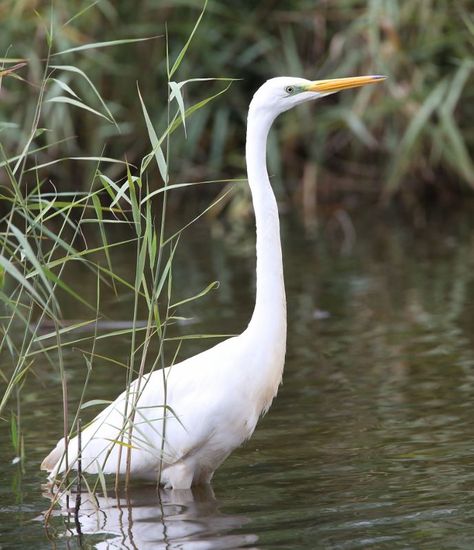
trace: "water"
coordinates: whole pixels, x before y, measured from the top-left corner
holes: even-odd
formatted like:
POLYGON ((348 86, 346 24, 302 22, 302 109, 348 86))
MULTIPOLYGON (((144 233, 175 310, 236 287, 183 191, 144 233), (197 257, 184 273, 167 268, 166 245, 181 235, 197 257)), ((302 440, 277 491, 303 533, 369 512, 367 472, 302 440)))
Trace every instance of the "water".
MULTIPOLYGON (((73 518, 57 511, 46 530, 41 515, 49 506, 41 491, 44 476, 36 468, 61 433, 60 387, 50 366, 39 364, 23 392, 29 404, 22 409, 26 451, 25 474, 11 462, 14 456, 5 422, 0 425, 0 543, 2 548, 165 548, 169 549, 274 548, 417 548, 472 548, 474 544, 474 425, 472 411, 474 382, 474 223, 467 218, 439 221, 418 232, 401 229, 398 222, 366 220, 363 216, 354 219, 356 239, 351 243, 334 220, 326 225, 321 241, 305 240, 302 228, 286 219, 283 228, 289 319, 288 352, 283 385, 268 415, 261 421, 252 439, 225 462, 215 476, 212 489, 158 494, 152 487, 139 485, 119 499, 100 500, 99 513, 84 501, 78 530, 73 518)), ((186 292, 197 291, 214 279, 221 279, 221 288, 186 311, 197 318, 197 324, 180 327, 181 332, 236 332, 244 326, 251 309, 253 290, 253 236, 225 230, 226 238, 213 238, 205 222, 187 235, 176 263, 175 285, 186 292)), ((120 366, 96 363, 89 398, 114 397, 122 384, 120 366)), ((72 400, 77 399, 84 377, 84 363, 78 350, 66 353, 72 400)), ((110 307, 122 321, 130 303, 115 304, 109 295, 110 307)), ((81 272, 85 294, 93 295, 95 280, 81 272)), ((185 356, 194 353, 208 344, 201 341, 186 343, 185 356)), ((115 257, 126 272, 129 258, 115 257)))

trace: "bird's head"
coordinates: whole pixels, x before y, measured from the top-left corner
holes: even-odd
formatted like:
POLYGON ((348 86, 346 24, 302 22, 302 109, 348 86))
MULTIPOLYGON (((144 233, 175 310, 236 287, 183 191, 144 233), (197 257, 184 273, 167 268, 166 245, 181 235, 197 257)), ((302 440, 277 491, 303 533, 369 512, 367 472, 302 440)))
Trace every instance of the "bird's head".
POLYGON ((359 87, 383 81, 386 77, 378 75, 371 75, 369 76, 363 76, 314 81, 310 81, 305 79, 292 77, 281 77, 273 78, 264 83, 256 92, 253 98, 251 105, 253 109, 265 111, 274 118, 279 114, 290 109, 296 105, 309 101, 321 98, 345 89, 359 87))

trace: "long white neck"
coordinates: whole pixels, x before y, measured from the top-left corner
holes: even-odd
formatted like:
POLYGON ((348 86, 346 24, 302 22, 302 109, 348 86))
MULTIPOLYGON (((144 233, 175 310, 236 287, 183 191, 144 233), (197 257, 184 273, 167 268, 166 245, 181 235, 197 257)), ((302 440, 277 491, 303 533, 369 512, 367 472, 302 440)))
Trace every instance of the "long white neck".
POLYGON ((267 136, 274 118, 273 114, 253 108, 252 102, 249 109, 247 126, 246 155, 248 180, 251 191, 256 223, 256 253, 257 257, 256 274, 256 299, 255 308, 249 326, 249 330, 257 332, 263 341, 283 349, 283 356, 286 345, 286 303, 278 211, 276 200, 269 181, 266 165, 266 152, 267 136))

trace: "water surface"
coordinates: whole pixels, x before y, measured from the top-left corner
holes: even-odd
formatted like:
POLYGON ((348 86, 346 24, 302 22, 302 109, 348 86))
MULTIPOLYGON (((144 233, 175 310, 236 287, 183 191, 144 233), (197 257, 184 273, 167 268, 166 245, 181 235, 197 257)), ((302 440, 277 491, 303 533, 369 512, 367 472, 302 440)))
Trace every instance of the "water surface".
MULTIPOLYGON (((152 486, 138 486, 118 499, 100 499, 98 511, 85 500, 78 525, 58 510, 46 530, 41 515, 49 506, 42 493, 38 463, 61 434, 61 396, 56 371, 46 364, 38 364, 23 391, 27 403, 21 412, 27 453, 24 473, 12 461, 14 455, 6 423, 0 424, 0 544, 2 548, 153 548, 217 549, 224 548, 472 548, 474 544, 474 427, 472 407, 474 391, 474 224, 469 216, 439 221, 417 231, 403 230, 397 221, 373 221, 363 215, 353 217, 355 235, 345 236, 335 218, 325 223, 319 240, 305 239, 303 229, 290 220, 283 220, 285 271, 288 294, 289 331, 284 383, 268 415, 260 423, 252 439, 228 459, 215 476, 212 489, 157 493, 152 486)), ((225 238, 212 238, 213 230, 204 222, 183 238, 176 265, 175 286, 195 293, 217 278, 222 288, 186 309, 196 323, 175 328, 179 332, 237 333, 245 326, 251 312, 254 284, 253 234, 224 231, 225 238)), ((120 367, 96 362, 88 398, 111 398, 122 388, 124 374, 120 367)), ((66 354, 72 404, 77 402, 86 371, 81 353, 73 348, 66 354)), ((115 320, 127 320, 130 303, 115 303, 112 295, 107 298, 115 320)), ((79 271, 84 294, 94 295, 95 279, 79 271)), ((209 342, 186 342, 182 358, 203 349, 209 342)), ((133 263, 125 254, 114 259, 125 273, 133 263)), ((127 341, 115 353, 125 361, 127 341)), ((75 318, 73 305, 66 315, 75 318)))

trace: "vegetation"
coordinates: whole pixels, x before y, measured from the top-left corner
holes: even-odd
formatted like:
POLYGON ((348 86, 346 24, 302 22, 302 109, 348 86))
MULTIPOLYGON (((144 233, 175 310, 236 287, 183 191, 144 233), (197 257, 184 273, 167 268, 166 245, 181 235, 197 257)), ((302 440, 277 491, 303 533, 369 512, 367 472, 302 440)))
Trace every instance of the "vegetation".
MULTIPOLYGON (((47 122, 48 102, 82 110, 120 130, 111 109, 91 79, 76 65, 52 65, 55 54, 55 27, 50 25, 45 32, 48 48, 42 66, 42 78, 35 88, 36 103, 29 133, 18 133, 22 146, 20 154, 8 158, 4 146, 2 169, 6 181, 2 189, 2 201, 10 206, 3 218, 0 236, 0 297, 1 303, 0 334, 1 376, 5 385, 0 402, 0 418, 10 423, 11 441, 20 469, 23 463, 25 450, 21 421, 24 404, 22 388, 27 377, 36 374, 37 357, 48 360, 62 387, 63 434, 66 439, 79 427, 85 410, 104 404, 105 400, 89 400, 87 391, 90 376, 97 361, 112 363, 125 370, 124 387, 139 375, 163 367, 165 344, 172 363, 178 355, 182 340, 188 338, 210 338, 214 335, 172 335, 168 327, 184 319, 179 314, 183 305, 203 296, 217 286, 213 281, 194 295, 175 296, 173 286, 173 259, 181 235, 193 222, 226 197, 224 193, 179 230, 170 230, 166 221, 168 194, 203 182, 170 183, 171 138, 186 127, 188 117, 203 108, 231 84, 220 79, 222 90, 190 105, 184 103, 182 91, 192 80, 177 82, 172 79, 185 57, 199 20, 175 57, 165 56, 168 95, 163 106, 166 124, 160 133, 155 129, 139 87, 135 91, 149 141, 146 154, 134 165, 125 160, 108 158, 101 152, 94 156, 60 156, 48 161, 40 156, 62 146, 58 133, 40 125, 47 122), (70 407, 68 384, 68 362, 64 356, 72 347, 83 357, 85 374, 82 395, 76 408, 70 407), (91 165, 86 189, 64 190, 53 176, 55 165, 91 165), (117 300, 126 300, 130 303, 129 322, 122 326, 106 326, 102 322, 108 315, 107 305, 103 299, 104 289, 114 294, 117 300), (70 286, 66 272, 78 266, 92 272, 97 281, 95 297, 84 295, 79 286, 70 286), (134 259, 133 275, 122 276, 112 262, 112 250, 123 247, 134 259), (74 91, 68 80, 70 74, 85 82, 98 106, 88 104, 74 91), (126 363, 113 355, 113 339, 128 339, 130 346, 126 363), (65 322, 64 305, 72 303, 79 320, 65 322), (113 179, 104 172, 107 165, 120 168, 121 178, 113 179), (107 340, 109 353, 100 353, 100 343, 107 340), (41 142, 42 135, 55 135, 55 140, 41 142), (65 95, 51 95, 51 88, 62 91, 65 95), (157 186, 152 166, 162 180, 157 186), (78 332, 86 327, 90 329, 85 336, 78 332), (89 244, 91 238, 99 241, 94 247, 89 244), (66 75, 64 81, 56 77, 66 75)), ((128 452, 135 411, 132 406, 123 429, 123 440, 116 442, 128 452)), ((96 49, 123 45, 123 41, 94 44, 96 49)), ((69 488, 77 481, 66 478, 61 488, 69 488)), ((163 421, 172 413, 164 402, 163 421)), ((12 77, 18 65, 10 68, 3 76, 12 77)), ((106 490, 103 475, 96 480, 106 490)))
MULTIPOLYGON (((474 148, 472 94, 474 23, 468 0, 449 2, 423 0, 414 3, 386 0, 290 1, 282 8, 271 1, 228 3, 215 0, 209 2, 195 45, 183 60, 179 70, 180 79, 205 76, 238 78, 231 91, 208 108, 195 113, 186 137, 181 133, 175 144, 173 163, 177 180, 243 177, 243 139, 246 107, 253 91, 266 77, 287 74, 318 78, 380 72, 390 77, 383 88, 360 90, 355 101, 352 93, 340 94, 331 109, 304 107, 284 118, 279 145, 274 136, 269 153, 271 170, 285 186, 277 189, 280 199, 300 204, 308 218, 315 215, 316 198, 338 200, 340 191, 387 203, 400 196, 407 205, 424 205, 429 198, 469 194, 474 186, 474 172, 469 153, 474 148)), ((135 82, 149 100, 150 119, 161 129, 167 124, 163 102, 167 96, 165 34, 170 33, 170 58, 175 58, 202 10, 202 0, 146 1, 133 6, 128 2, 55 2, 53 11, 48 2, 3 0, 0 5, 5 21, 0 40, 6 70, 24 61, 28 64, 3 77, 0 106, 1 138, 6 157, 17 155, 23 148, 35 113, 35 97, 43 77, 50 33, 55 34, 51 65, 58 66, 45 87, 41 122, 31 144, 37 164, 53 163, 41 172, 62 189, 84 189, 94 168, 88 163, 57 162, 60 158, 104 155, 136 163, 148 149, 135 82), (115 46, 94 48, 96 42, 113 42, 115 46)), ((189 105, 224 88, 220 82, 197 82, 185 88, 189 105)), ((113 164, 102 169, 112 178, 124 174, 123 165, 113 164)))

